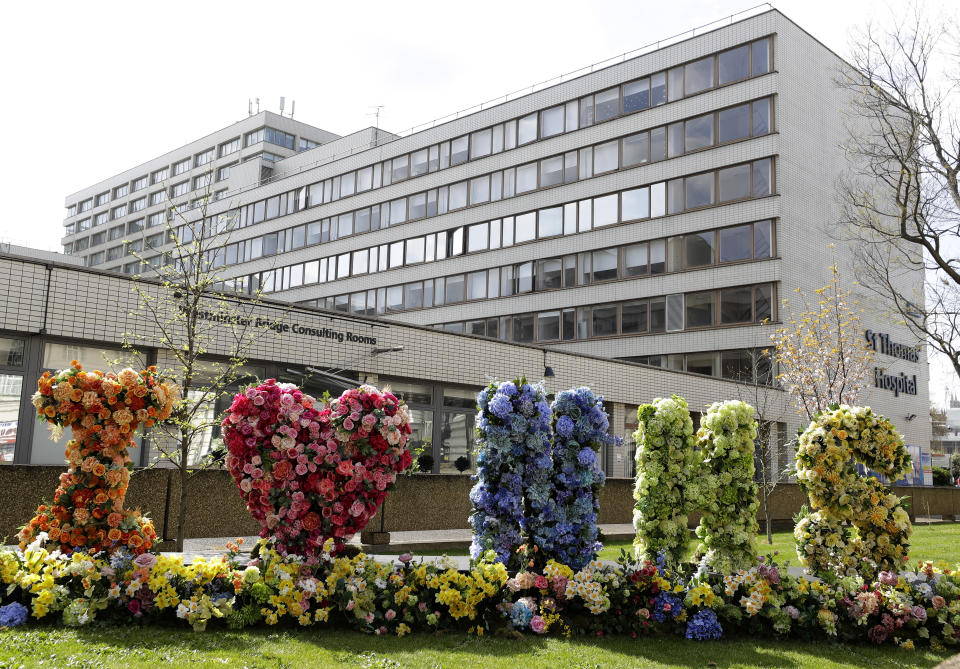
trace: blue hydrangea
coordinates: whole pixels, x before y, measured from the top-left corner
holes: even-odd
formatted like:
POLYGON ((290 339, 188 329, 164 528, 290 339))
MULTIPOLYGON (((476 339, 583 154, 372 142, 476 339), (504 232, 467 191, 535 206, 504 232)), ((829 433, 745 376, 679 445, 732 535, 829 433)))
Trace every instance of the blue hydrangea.
POLYGON ((574 427, 574 421, 568 416, 565 415, 558 418, 556 425, 556 432, 562 437, 569 438, 573 431, 574 427))
POLYGON ((510 612, 510 618, 514 627, 518 629, 522 629, 528 626, 534 615, 528 606, 522 601, 518 601, 512 604, 510 612))
POLYGON ((8 605, 0 606, 0 627, 15 627, 23 624, 29 619, 29 610, 22 604, 15 602, 8 605))
POLYGON ((683 611, 682 602, 680 598, 662 590, 655 598, 652 616, 656 621, 661 623, 669 618, 672 619, 680 615, 683 611))
POLYGON ((686 630, 686 638, 696 640, 719 640, 722 636, 722 628, 718 620, 714 611, 709 609, 703 609, 698 612, 689 620, 686 630))

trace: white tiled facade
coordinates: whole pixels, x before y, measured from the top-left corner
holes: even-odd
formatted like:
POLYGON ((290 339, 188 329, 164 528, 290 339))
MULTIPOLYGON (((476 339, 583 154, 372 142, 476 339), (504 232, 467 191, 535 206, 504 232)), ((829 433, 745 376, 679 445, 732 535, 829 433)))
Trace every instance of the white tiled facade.
MULTIPOLYGON (((228 260, 220 270, 233 287, 263 286, 271 299, 383 318, 405 351, 379 357, 369 369, 324 342, 309 341, 282 351, 265 352, 264 359, 469 386, 522 373, 538 379, 543 369, 542 350, 404 326, 409 324, 475 332, 547 346, 556 375, 551 388, 588 383, 616 405, 614 430, 622 436, 631 406, 671 393, 685 394, 696 411, 715 400, 737 397, 737 387, 720 379, 726 354, 766 347, 783 314, 780 301, 800 289, 809 294, 826 283, 835 258, 846 280, 852 279, 851 253, 835 235, 837 182, 843 172, 844 96, 832 83, 843 61, 779 12, 770 11, 607 68, 402 138, 372 128, 343 138, 276 115, 262 113, 67 198, 67 208, 92 199, 93 208, 67 217, 66 251, 85 256, 158 231, 126 232, 117 241, 78 250, 78 240, 170 207, 162 203, 78 233, 77 222, 116 207, 116 201, 96 207, 96 196, 205 150, 266 126, 295 136, 292 151, 264 141, 191 171, 190 176, 266 151, 284 159, 241 161, 223 184, 215 182, 207 216, 226 214, 241 224, 224 239, 244 260, 228 260), (723 263, 715 234, 712 265, 683 268, 673 264, 670 252, 678 238, 747 224, 769 225, 774 235, 766 255, 751 247, 751 259, 723 263), (414 299, 453 276, 468 281, 486 271, 488 295, 496 283, 498 295, 405 309, 391 302, 404 285, 414 299), (712 290, 712 322, 653 332, 654 307, 667 295, 666 307, 684 304, 688 320, 694 300, 712 290), (670 210, 675 180, 718 170, 708 205, 670 210), (554 259, 573 262, 573 281, 561 272, 563 286, 549 289, 533 280, 529 292, 517 278, 525 262, 554 259), (619 197, 623 221, 600 226, 601 198, 646 187, 648 215, 627 217, 627 194, 619 197), (669 151, 673 124, 687 120, 687 143, 697 140, 696 122, 709 113, 716 114, 710 146, 673 155, 669 151), (506 245, 507 223, 519 240, 521 216, 536 211, 542 229, 561 206, 563 233, 506 245), (755 286, 752 317, 721 323, 725 288, 755 286), (661 128, 668 144, 664 157, 630 165, 625 144, 647 130, 649 143, 661 128), (648 255, 661 243, 668 258, 664 272, 628 275, 626 257, 646 242, 648 255), (588 252, 617 248, 618 268, 609 280, 580 281, 588 252), (751 128, 726 142, 721 113, 751 105, 751 128), (749 195, 721 201, 724 175, 747 165, 749 195), (588 100, 595 95, 594 118, 600 114, 605 92, 613 90, 622 98, 613 117, 601 122, 582 116, 588 100), (747 74, 719 83, 726 58, 747 44, 747 74), (423 173, 384 183, 394 172, 393 160, 410 154, 409 172, 422 152, 426 157, 423 173), (712 86, 678 95, 679 71, 695 89, 703 59, 711 57, 712 86), (706 364, 713 377, 617 363, 615 357, 680 368, 706 364), (626 109, 629 86, 649 78, 649 104, 635 111, 626 109), (376 248, 378 261, 398 242, 406 242, 402 264, 386 263, 361 272, 376 248), (485 130, 491 128, 490 153, 450 166, 462 140, 470 150, 488 141, 485 130), (549 160, 556 156, 577 166, 556 185, 547 185, 549 160), (472 251, 466 240, 479 223, 492 241, 494 221, 501 241, 472 251), (646 316, 646 332, 627 331, 627 310, 641 304, 646 316), (520 171, 539 160, 534 188, 520 194, 520 171), (510 149, 511 132, 520 140, 524 118, 533 118, 534 140, 510 149), (615 139, 617 158, 612 171, 593 170, 615 139), (467 206, 455 206, 455 192, 472 187, 482 180, 467 206), (454 256, 441 259, 435 249, 447 233, 454 256), (554 312, 562 326, 537 340, 541 323, 551 324, 554 312), (666 88, 663 104, 654 103, 656 80, 662 73, 666 88), (346 256, 352 264, 344 277, 328 267, 346 256), (596 305, 616 305, 612 321, 599 319, 596 305), (376 210, 384 220, 377 229, 359 230, 376 210), (769 193, 753 173, 770 165, 769 193), (558 106, 564 125, 557 135, 548 130, 558 106), (375 173, 368 189, 345 185, 375 173), (769 323, 763 323, 763 291, 769 291, 769 323), (321 146, 297 153, 301 136, 321 146), (764 104, 770 113, 766 125, 756 125, 764 104), (596 225, 584 226, 585 201, 596 225), (401 206, 404 214, 388 226, 387 218, 401 206), (573 329, 568 337, 563 310, 571 314, 573 329), (263 252, 273 242, 282 250, 274 255, 263 252), (429 194, 436 194, 436 212, 429 209, 429 194), (348 231, 331 240, 330 229, 348 231)), ((895 396, 890 390, 870 389, 865 400, 896 422, 912 445, 929 445, 927 366, 924 352, 916 363, 878 354, 884 373, 916 375, 918 394, 895 396)), ((905 344, 914 344, 906 330, 867 303, 863 325, 905 344)), ((779 392, 774 391, 778 415, 791 435, 801 422, 779 392)), ((140 264, 124 250, 121 256, 93 268, 135 273, 140 264)), ((83 336, 112 343, 118 335, 103 328, 113 320, 102 316, 83 336)), ((611 459, 611 474, 629 471, 624 457, 611 459)), ((157 189, 151 186, 123 198, 131 201, 157 189)), ((87 281, 126 283, 93 273, 87 281)), ((688 202, 694 194, 694 179, 687 182, 688 202)), ((185 178, 170 174, 167 188, 185 178)))

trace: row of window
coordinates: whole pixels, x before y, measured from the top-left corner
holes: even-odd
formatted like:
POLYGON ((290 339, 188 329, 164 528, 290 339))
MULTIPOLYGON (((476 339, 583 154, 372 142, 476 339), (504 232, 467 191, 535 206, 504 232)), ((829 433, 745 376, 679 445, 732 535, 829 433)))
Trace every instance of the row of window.
MULTIPOLYGON (((667 193, 683 192, 687 180, 696 186, 690 189, 690 197, 679 200, 700 207, 697 188, 712 180, 719 184, 715 189, 721 193, 720 203, 751 197, 761 197, 773 193, 772 159, 767 158, 701 174, 543 209, 362 249, 276 270, 283 280, 271 283, 271 290, 283 290, 319 281, 323 282, 425 262, 431 262, 467 253, 507 247, 520 243, 562 235, 574 234, 619 223, 643 220, 681 211, 674 206, 678 203, 667 200, 667 193), (298 275, 304 279, 297 284, 294 279, 298 275)), ((381 227, 380 216, 354 217, 352 211, 348 226, 341 227, 344 217, 317 221, 238 242, 210 251, 206 260, 214 267, 227 266, 331 241, 347 231, 351 234, 381 227)), ((189 242, 194 228, 186 224, 177 230, 182 242, 189 242)), ((253 290, 260 284, 266 290, 267 283, 251 279, 239 284, 253 290)), ((289 206, 290 199, 278 200, 276 206, 289 206)), ((225 228, 229 221, 222 215, 219 219, 221 228, 225 228)))
MULTIPOLYGON (((769 37, 587 96, 409 153, 333 177, 314 185, 316 195, 311 191, 310 204, 326 203, 515 148, 527 144, 670 102, 717 87, 767 73, 771 68, 771 42, 769 37)), ((731 141, 718 132, 719 142, 731 141)))
MULTIPOLYGON (((95 198, 89 199, 68 207, 68 218, 87 211, 95 206, 99 207, 119 198, 127 196, 131 191, 135 192, 160 183, 168 179, 171 174, 171 167, 165 167, 99 194, 95 198)), ((176 176, 186 173, 192 168, 201 167, 213 161, 215 157, 224 157, 241 149, 241 138, 237 137, 212 148, 197 153, 191 158, 187 158, 172 164, 172 175, 176 176)), ((266 127, 244 135, 245 147, 263 141, 275 144, 293 150, 296 136, 266 127)), ((305 138, 299 138, 298 152, 314 148, 318 144, 305 138)), ((269 155, 276 160, 281 160, 282 156, 269 155)))
POLYGON ((774 365, 769 357, 760 349, 735 349, 728 350, 673 354, 623 357, 617 359, 656 367, 717 377, 739 382, 773 386, 775 381, 774 365))
POLYGON ((540 343, 581 340, 605 337, 675 332, 698 328, 763 322, 773 320, 774 284, 758 284, 691 293, 680 293, 647 299, 546 311, 434 325, 439 329, 450 332, 480 335, 520 343, 540 343))
MULTIPOLYGON (((374 304, 376 314, 442 306, 448 304, 582 286, 603 282, 628 279, 701 268, 728 263, 771 258, 773 250, 773 228, 771 220, 755 223, 550 258, 534 260, 462 274, 440 277, 381 288, 385 299, 371 301, 372 289, 304 303, 311 307, 330 302, 331 308, 365 315, 374 304)), ((261 287, 265 292, 283 290, 322 280, 325 272, 328 278, 334 276, 340 267, 324 260, 264 272, 246 279, 253 288, 261 287)), ((376 271, 379 253, 375 252, 362 262, 374 262, 371 271, 376 271)), ((234 283, 222 288, 236 288, 234 283)), ((385 246, 381 253, 389 253, 385 246)))

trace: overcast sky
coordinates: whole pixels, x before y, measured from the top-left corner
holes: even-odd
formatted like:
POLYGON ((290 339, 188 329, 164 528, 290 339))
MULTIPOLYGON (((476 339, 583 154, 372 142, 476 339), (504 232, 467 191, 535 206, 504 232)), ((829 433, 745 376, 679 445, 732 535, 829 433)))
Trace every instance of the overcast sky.
MULTIPOLYGON (((750 0, 675 0, 665 3, 634 0, 419 2, 228 2, 167 0, 163 2, 7 2, 0 32, 3 105, 0 115, 9 151, 0 168, 0 187, 6 212, 0 222, 0 239, 60 251, 65 196, 246 117, 248 99, 259 96, 262 109, 278 111, 280 95, 297 102, 295 118, 341 135, 373 125, 372 105, 384 105, 379 125, 394 133, 750 8, 750 0)), ((891 13, 903 5, 896 0, 781 0, 773 5, 841 56, 847 54, 850 31, 870 19, 889 24, 891 13)), ((942 402, 947 367, 934 363, 931 401, 942 402)), ((928 0, 931 8, 948 7, 956 0, 928 0)))

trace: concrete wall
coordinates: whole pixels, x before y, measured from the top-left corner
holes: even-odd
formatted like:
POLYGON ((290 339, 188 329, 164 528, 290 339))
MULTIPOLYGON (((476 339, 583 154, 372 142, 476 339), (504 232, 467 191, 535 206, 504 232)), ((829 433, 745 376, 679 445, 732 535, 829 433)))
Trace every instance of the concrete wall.
MULTIPOLYGON (((414 475, 400 478, 381 511, 370 522, 368 529, 379 530, 382 514, 386 531, 418 531, 468 528, 470 477, 463 475, 414 475)), ((259 527, 246 510, 228 472, 220 469, 199 473, 190 483, 187 505, 186 534, 187 538, 249 536, 259 533, 259 527)), ((0 536, 12 543, 19 528, 29 520, 39 504, 52 498, 62 467, 21 465, 0 466, 0 490, 18 492, 5 495, 0 510, 0 536)), ((153 519, 159 536, 170 541, 175 535, 178 515, 179 481, 175 469, 139 470, 131 480, 126 507, 140 509, 153 519)), ((947 487, 922 488, 895 487, 896 494, 909 497, 911 516, 941 515, 949 519, 960 518, 960 489, 947 487)), ((600 524, 632 523, 633 483, 632 479, 609 478, 601 493, 600 524)), ((770 500, 770 510, 778 528, 791 527, 793 516, 807 499, 795 484, 780 484, 770 500)))

